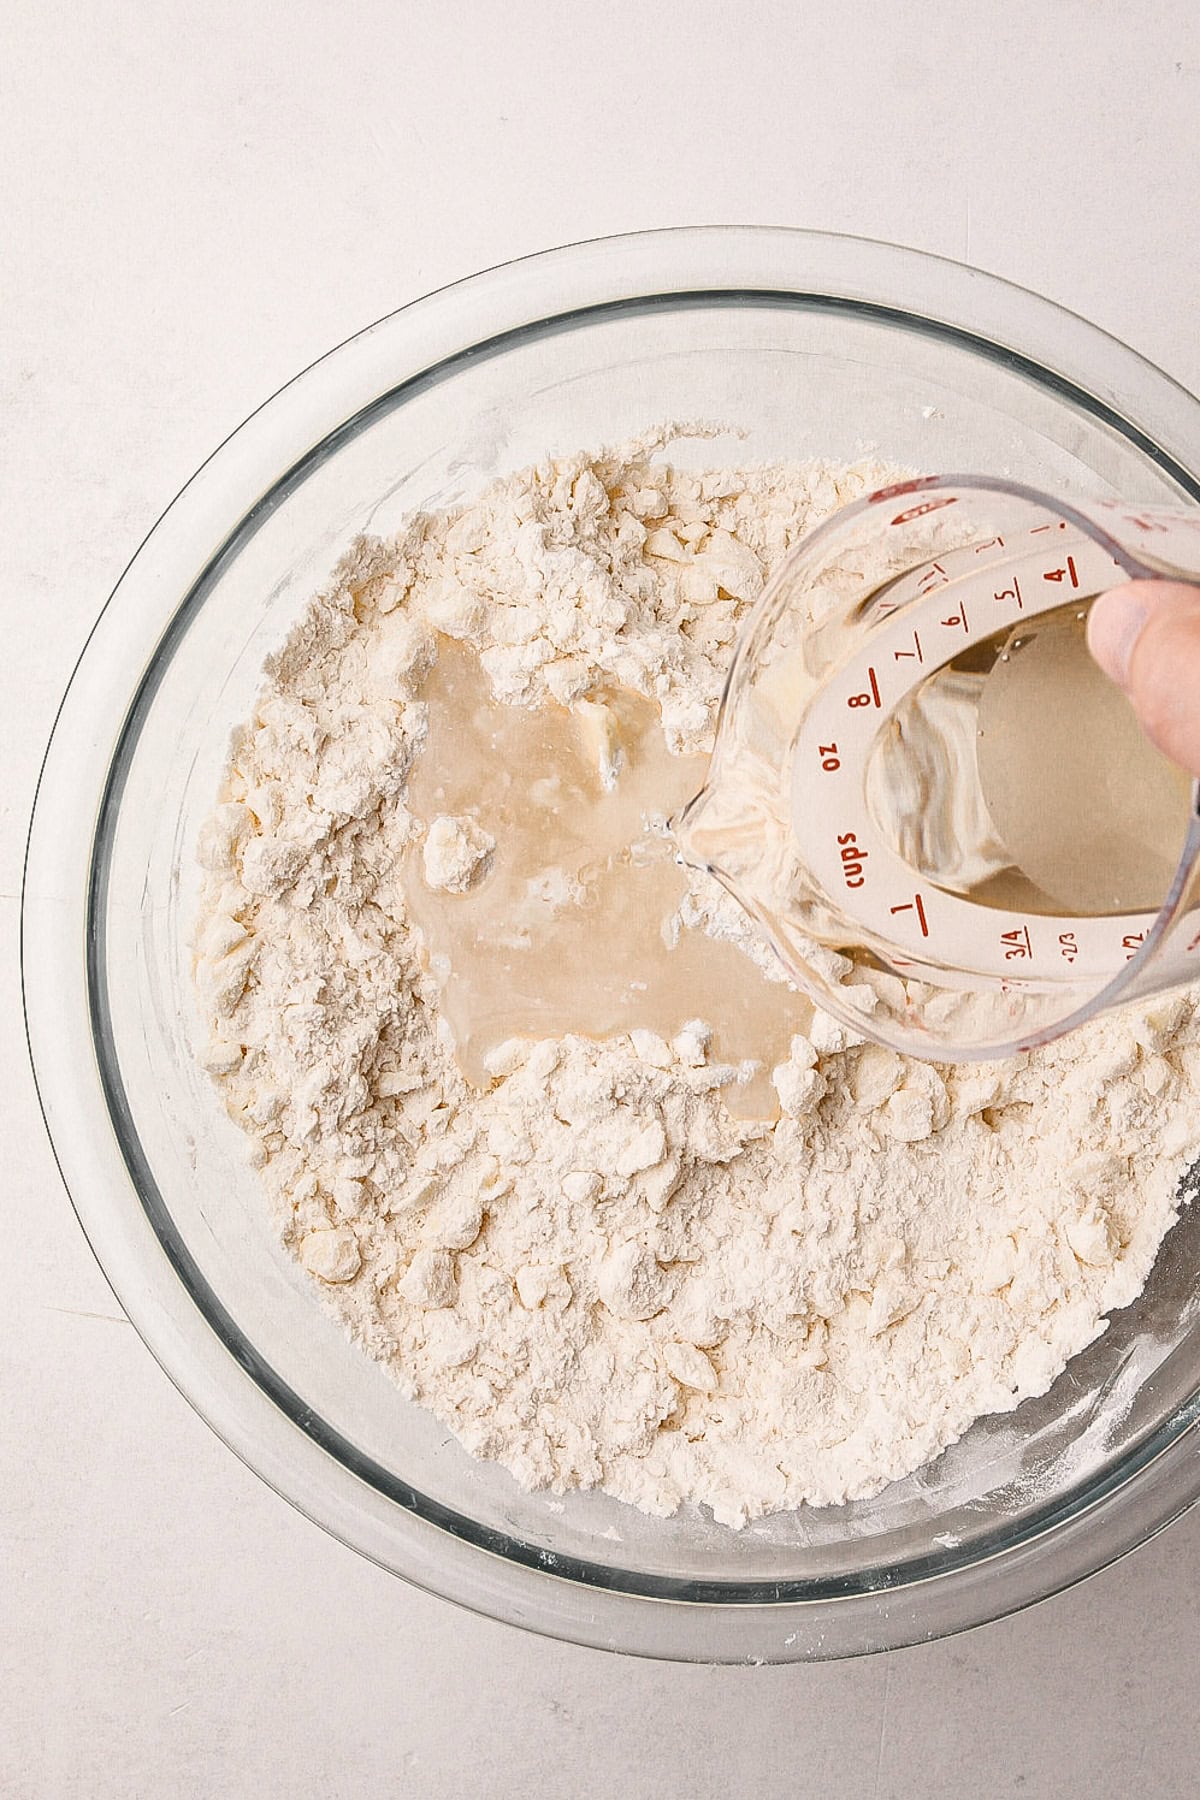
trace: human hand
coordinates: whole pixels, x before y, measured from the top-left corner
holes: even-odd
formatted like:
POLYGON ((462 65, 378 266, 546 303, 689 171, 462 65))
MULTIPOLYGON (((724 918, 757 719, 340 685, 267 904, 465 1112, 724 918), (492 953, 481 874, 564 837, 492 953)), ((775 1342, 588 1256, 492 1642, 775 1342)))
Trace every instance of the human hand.
POLYGON ((1091 610, 1087 631, 1088 646, 1098 665, 1127 693, 1146 735, 1167 758, 1200 778, 1200 587, 1171 581, 1137 580, 1112 589, 1097 600, 1091 610))

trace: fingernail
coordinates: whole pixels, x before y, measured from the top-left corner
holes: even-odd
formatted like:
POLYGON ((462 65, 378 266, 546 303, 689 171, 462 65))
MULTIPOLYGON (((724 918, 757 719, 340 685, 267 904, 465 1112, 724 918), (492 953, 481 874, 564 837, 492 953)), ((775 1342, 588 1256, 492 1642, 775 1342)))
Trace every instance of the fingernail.
POLYGON ((1134 648, 1149 615, 1149 607, 1132 585, 1114 589, 1100 596, 1093 605, 1088 618, 1087 639, 1089 650, 1100 668, 1123 689, 1128 686, 1129 669, 1134 648))

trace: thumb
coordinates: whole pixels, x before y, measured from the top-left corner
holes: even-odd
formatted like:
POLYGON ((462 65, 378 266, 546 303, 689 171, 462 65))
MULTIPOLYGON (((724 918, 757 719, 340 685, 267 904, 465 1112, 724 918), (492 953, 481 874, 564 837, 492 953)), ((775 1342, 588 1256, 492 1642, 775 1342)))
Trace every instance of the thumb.
POLYGON ((1109 590, 1093 604, 1087 625, 1088 646, 1097 664, 1128 694, 1145 734, 1167 758, 1194 775, 1200 776, 1200 587, 1180 582, 1141 580, 1109 590))

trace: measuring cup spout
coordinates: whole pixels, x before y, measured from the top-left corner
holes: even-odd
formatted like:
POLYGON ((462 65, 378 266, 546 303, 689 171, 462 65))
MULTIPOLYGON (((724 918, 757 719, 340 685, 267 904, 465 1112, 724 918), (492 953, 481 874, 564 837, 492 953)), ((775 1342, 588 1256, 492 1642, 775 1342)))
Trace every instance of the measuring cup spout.
POLYGON ((762 788, 739 778, 727 766, 720 780, 710 780, 670 823, 682 864, 714 875, 745 905, 775 834, 765 814, 762 788))
POLYGON ((719 847, 709 826, 709 817, 712 811, 712 795, 710 787, 706 785, 670 820, 670 827, 680 859, 685 866, 716 873, 717 869, 714 856, 719 847))

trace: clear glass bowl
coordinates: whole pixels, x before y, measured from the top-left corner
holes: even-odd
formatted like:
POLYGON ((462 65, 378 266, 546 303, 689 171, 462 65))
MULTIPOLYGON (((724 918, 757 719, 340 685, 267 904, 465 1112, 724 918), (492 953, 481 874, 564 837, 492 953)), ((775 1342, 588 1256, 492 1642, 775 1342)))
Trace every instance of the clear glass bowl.
POLYGON ((583 1642, 656 1656, 742 1661, 838 1656, 927 1639, 1020 1607, 1092 1571, 1157 1531, 1200 1492, 1195 1424, 1200 1406, 1200 1209, 1187 1211, 1165 1245, 1145 1295, 1039 1399, 978 1425, 936 1462, 866 1502, 775 1516, 735 1533, 694 1512, 653 1520, 599 1494, 525 1494, 503 1470, 471 1459, 344 1337, 274 1237, 244 1142, 194 1061, 187 944, 196 831, 214 796, 230 729, 250 708, 264 657, 356 532, 388 532, 413 508, 450 505, 494 477, 551 453, 618 440, 660 420, 713 420, 739 427, 743 459, 880 454, 908 467, 984 469, 1066 494, 1167 504, 1200 493, 1200 404, 1128 350, 1042 300, 958 266, 879 244, 776 230, 700 229, 593 242, 506 266, 438 293, 376 324, 310 368, 258 411, 196 474, 136 554, 92 634, 64 700, 48 751, 31 829, 23 908, 23 967, 30 1044, 47 1124, 77 1212, 122 1305, 169 1374, 225 1441, 283 1495, 360 1552, 429 1589, 511 1622, 583 1642))

